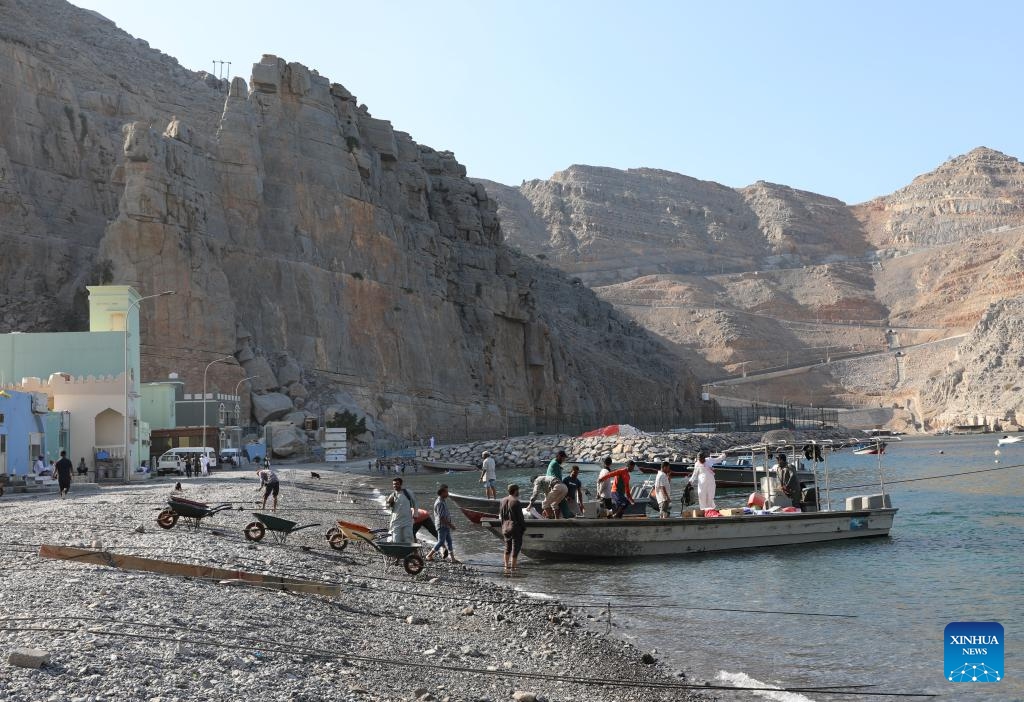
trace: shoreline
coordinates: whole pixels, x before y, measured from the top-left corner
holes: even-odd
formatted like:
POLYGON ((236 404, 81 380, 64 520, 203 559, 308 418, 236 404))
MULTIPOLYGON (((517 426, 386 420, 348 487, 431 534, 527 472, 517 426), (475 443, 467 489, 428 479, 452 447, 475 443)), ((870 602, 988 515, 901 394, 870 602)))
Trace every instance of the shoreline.
POLYGON ((432 561, 415 580, 398 567, 382 568, 382 557, 365 547, 333 552, 323 534, 337 517, 381 527, 385 516, 372 497, 374 475, 361 461, 336 469, 321 465, 277 467, 283 481, 278 516, 303 524, 323 523, 291 534, 283 547, 267 536, 259 543, 248 543, 241 531, 252 519, 258 482, 250 469, 219 472, 208 478, 181 480, 185 497, 210 503, 231 502, 235 508, 208 517, 195 533, 181 520, 170 531, 158 528, 155 518, 177 480, 160 479, 75 494, 65 501, 54 495, 0 497, 0 540, 6 554, 0 580, 5 604, 0 633, 6 673, 0 680, 0 697, 11 701, 57 698, 83 702, 265 699, 274 700, 491 700, 543 698, 554 700, 706 700, 712 698, 691 689, 662 662, 643 664, 645 653, 613 632, 606 636, 582 610, 567 606, 559 599, 531 597, 468 566, 432 561), (340 598, 285 592, 38 557, 39 543, 84 547, 99 545, 113 553, 339 584, 340 598), (37 648, 50 655, 50 662, 37 670, 5 664, 11 650, 37 648), (609 672, 639 687, 608 685, 609 672), (606 684, 570 682, 574 677, 605 680, 606 684), (310 468, 323 477, 312 480, 310 468))

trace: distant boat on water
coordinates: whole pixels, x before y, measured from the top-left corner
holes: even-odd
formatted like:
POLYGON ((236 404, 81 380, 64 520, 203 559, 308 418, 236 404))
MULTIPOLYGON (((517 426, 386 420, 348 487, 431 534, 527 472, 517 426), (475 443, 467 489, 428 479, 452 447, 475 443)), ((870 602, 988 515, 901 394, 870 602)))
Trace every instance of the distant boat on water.
POLYGON ((442 473, 455 472, 461 472, 480 471, 479 467, 473 465, 467 464, 444 462, 420 460, 419 463, 424 470, 429 471, 442 473))
POLYGON ((1005 435, 997 441, 997 445, 1000 446, 1008 445, 1018 443, 1024 441, 1024 435, 1017 435, 1013 436, 1005 435))

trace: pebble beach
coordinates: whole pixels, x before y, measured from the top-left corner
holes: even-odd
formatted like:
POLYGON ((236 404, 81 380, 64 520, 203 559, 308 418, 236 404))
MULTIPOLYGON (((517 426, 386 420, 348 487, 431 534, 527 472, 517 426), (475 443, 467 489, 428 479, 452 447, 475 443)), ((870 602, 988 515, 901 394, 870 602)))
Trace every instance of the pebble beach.
POLYGON ((278 470, 283 485, 277 515, 300 524, 321 524, 289 534, 285 545, 274 543, 270 533, 260 542, 248 542, 242 532, 256 510, 258 481, 251 470, 224 471, 202 479, 182 480, 182 497, 212 504, 231 503, 232 508, 206 518, 195 531, 182 521, 165 531, 155 521, 177 481, 168 477, 125 486, 74 486, 67 500, 52 494, 0 496, 0 602, 0 700, 97 702, 110 701, 184 702, 194 700, 519 700, 711 700, 714 694, 693 690, 685 674, 659 661, 657 651, 642 650, 620 638, 595 611, 572 606, 579 598, 558 599, 521 592, 522 588, 475 567, 434 560, 415 578, 364 544, 333 551, 323 535, 339 517, 377 527, 386 524, 372 475, 336 470, 296 466, 278 470), (39 556, 40 544, 54 544, 160 560, 308 580, 338 586, 339 597, 238 584, 236 580, 159 574, 39 556))

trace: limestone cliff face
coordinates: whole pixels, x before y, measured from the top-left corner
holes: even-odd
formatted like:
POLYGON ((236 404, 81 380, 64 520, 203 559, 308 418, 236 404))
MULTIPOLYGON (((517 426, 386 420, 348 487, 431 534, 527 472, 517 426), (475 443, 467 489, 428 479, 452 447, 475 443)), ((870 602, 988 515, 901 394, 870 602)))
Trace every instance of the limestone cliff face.
MULTIPOLYGON (((927 390, 941 368, 951 361, 952 339, 975 326, 992 302, 1024 294, 1024 166, 1017 160, 984 147, 949 161, 892 195, 850 208, 838 200, 763 182, 738 190, 667 172, 574 166, 545 181, 531 181, 517 188, 485 183, 497 201, 508 241, 527 253, 543 257, 594 286, 600 296, 674 344, 703 378, 832 361, 831 397, 816 397, 816 402, 914 404, 911 411, 923 424, 947 412, 968 411, 962 395, 927 390), (899 373, 860 372, 873 364, 899 373), (864 356, 861 364, 836 361, 864 356)), ((793 395, 790 388, 767 381, 752 387, 750 396, 793 395)), ((961 347, 965 367, 985 368, 988 362, 961 347)))
POLYGON ((1024 425, 1024 297, 1015 297, 993 304, 984 314, 969 336, 957 347, 956 356, 945 370, 931 379, 924 389, 923 396, 930 406, 943 408, 935 419, 936 424, 947 425, 1000 422, 1006 425, 1024 425))
POLYGON ((1002 228, 1024 224, 1024 165, 1017 159, 985 147, 979 147, 966 154, 951 159, 933 171, 915 178, 911 184, 891 194, 853 207, 853 212, 863 223, 873 245, 878 248, 904 251, 949 244, 960 244, 974 240, 980 235, 998 231, 1002 228))
POLYGON ((615 284, 651 274, 708 274, 776 268, 844 260, 862 254, 865 247, 860 225, 841 201, 763 181, 742 190, 665 171, 649 169, 622 170, 575 165, 546 181, 532 180, 515 189, 481 180, 496 199, 508 242, 531 254, 542 254, 591 285, 615 284))
POLYGON ((693 380, 675 366, 667 349, 581 286, 503 246, 494 204, 451 154, 426 147, 371 114, 347 90, 301 65, 266 56, 252 68, 251 80, 226 83, 187 71, 95 15, 53 0, 0 3, 0 68, 17 79, 0 83, 0 220, 4 242, 26 256, 16 267, 4 256, 4 329, 61 330, 83 284, 104 281, 135 284, 144 294, 171 289, 178 294, 143 304, 144 367, 154 379, 173 369, 194 380, 218 356, 232 355, 243 369, 219 363, 210 369, 210 380, 224 389, 252 374, 261 420, 295 409, 312 414, 336 404, 367 412, 375 426, 406 435, 501 427, 505 413, 548 414, 643 408, 654 396, 682 406, 693 401, 693 380), (45 275, 26 275, 25 265, 45 275), (30 299, 35 308, 12 304, 30 299))

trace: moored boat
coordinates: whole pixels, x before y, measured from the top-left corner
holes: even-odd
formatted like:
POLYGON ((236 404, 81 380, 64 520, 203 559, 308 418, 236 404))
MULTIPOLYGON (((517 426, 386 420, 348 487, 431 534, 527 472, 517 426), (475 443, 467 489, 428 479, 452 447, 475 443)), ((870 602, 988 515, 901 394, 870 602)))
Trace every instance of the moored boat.
MULTIPOLYGON (((822 542, 889 535, 897 509, 891 507, 887 494, 847 499, 847 509, 834 511, 778 513, 755 515, 658 519, 654 518, 576 520, 532 520, 528 522, 523 544, 523 553, 537 559, 558 559, 621 558, 672 555, 822 542), (853 508, 855 499, 878 507, 853 508)), ((500 525, 496 520, 484 519, 483 524, 500 537, 500 525)))
MULTIPOLYGON (((766 475, 762 460, 755 461, 755 454, 749 453, 742 455, 729 455, 727 450, 712 466, 715 473, 716 486, 720 488, 750 488, 758 484, 760 479, 766 475)), ((689 478, 692 472, 693 462, 680 463, 670 462, 671 477, 676 478, 689 478)), ((640 472, 647 474, 656 474, 660 469, 660 462, 635 461, 636 465, 640 472)), ((800 470, 798 474, 801 481, 813 481, 814 475, 812 471, 800 470)))
POLYGON ((454 472, 461 472, 480 471, 479 467, 468 464, 433 461, 429 461, 420 459, 419 463, 423 470, 443 473, 454 472))
MULTIPOLYGON (((496 518, 500 505, 500 500, 453 493, 448 495, 471 522, 479 524, 482 520, 496 518)), ((651 502, 651 494, 653 487, 652 481, 646 481, 642 484, 633 486, 631 491, 635 502, 624 512, 628 516, 634 516, 645 515, 649 503, 656 510, 657 504, 651 502)), ((596 517, 598 512, 599 504, 595 499, 584 503, 584 514, 588 517, 596 517)), ((532 507, 540 513, 541 501, 532 502, 532 507)), ((525 500, 520 499, 520 506, 524 509, 531 505, 525 500)))
POLYGON ((1024 436, 1020 435, 1011 436, 1005 435, 997 441, 997 446, 1001 446, 1013 444, 1018 443, 1024 440, 1024 436))

